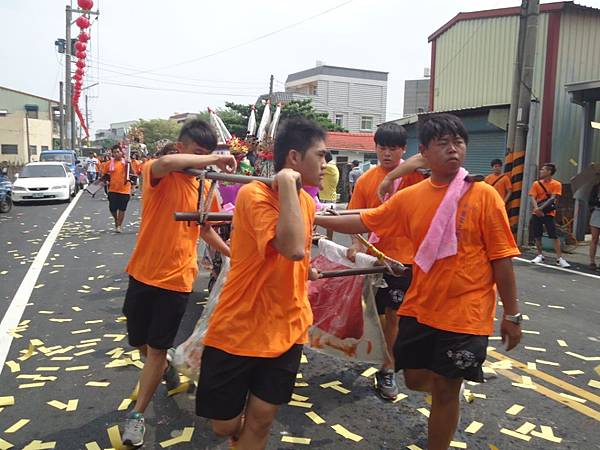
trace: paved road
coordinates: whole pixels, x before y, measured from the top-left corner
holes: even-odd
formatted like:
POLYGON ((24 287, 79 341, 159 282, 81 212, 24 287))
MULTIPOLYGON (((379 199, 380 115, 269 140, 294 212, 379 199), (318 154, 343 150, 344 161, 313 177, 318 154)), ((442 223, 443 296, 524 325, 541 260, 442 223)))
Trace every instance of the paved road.
MULTIPOLYGON (((14 396, 15 404, 0 411, 0 438, 21 449, 34 440, 54 442, 57 449, 82 449, 94 441, 102 449, 112 445, 106 430, 119 423, 125 412, 117 409, 130 395, 140 368, 132 364, 122 367, 113 361, 137 357, 127 345, 121 307, 127 280, 123 270, 133 245, 139 217, 139 200, 133 200, 126 221, 126 233, 114 235, 105 200, 81 197, 63 226, 37 280, 21 320, 22 325, 11 345, 7 360, 18 364, 5 365, 0 376, 0 396, 14 396), (16 431, 9 434, 11 426, 29 421, 16 431)), ((521 306, 528 319, 523 326, 526 331, 523 346, 507 355, 494 337, 490 342, 488 383, 467 387, 474 395, 472 404, 464 401, 456 448, 497 449, 600 449, 600 389, 592 381, 600 382, 600 374, 593 371, 600 363, 600 279, 516 262, 521 306), (474 434, 464 431, 475 421, 483 425, 474 434), (505 412, 516 404, 523 407, 516 415, 505 412), (562 442, 551 442, 545 426, 562 442), (520 428, 522 435, 507 435, 520 428)), ((371 380, 360 375, 368 366, 340 362, 306 350, 307 362, 301 368, 303 386, 295 391, 313 405, 310 409, 288 405, 281 410, 268 449, 302 448, 306 445, 281 442, 283 437, 311 438, 310 449, 393 449, 425 447, 427 397, 402 389, 408 396, 395 404, 382 402, 372 394, 371 380), (337 433, 330 427, 338 424, 362 438, 358 443, 337 433), (351 392, 345 394, 319 385, 337 380, 351 392), (314 410, 326 423, 317 425, 304 414, 314 410)), ((0 216, 0 282, 1 312, 3 317, 40 246, 67 205, 16 206, 9 216, 0 216)), ((162 448, 159 444, 177 435, 186 427, 195 427, 191 442, 178 444, 174 448, 225 449, 226 444, 213 438, 205 421, 193 416, 193 389, 169 397, 162 385, 147 413, 149 427, 146 448, 162 448)), ((201 312, 207 277, 199 276, 178 340, 186 338, 201 312)))

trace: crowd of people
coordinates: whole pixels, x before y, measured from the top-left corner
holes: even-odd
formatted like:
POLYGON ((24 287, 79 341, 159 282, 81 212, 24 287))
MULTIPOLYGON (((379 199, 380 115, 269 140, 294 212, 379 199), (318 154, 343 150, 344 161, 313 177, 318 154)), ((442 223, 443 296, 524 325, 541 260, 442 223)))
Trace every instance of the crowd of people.
MULTIPOLYGON (((128 264, 129 283, 123 307, 130 345, 139 349, 145 358, 135 405, 124 421, 122 439, 125 445, 143 446, 146 425, 144 413, 162 379, 170 390, 180 381, 167 353, 173 346, 198 270, 197 239, 231 258, 231 267, 207 327, 196 395, 196 415, 209 419, 216 435, 230 439, 231 449, 265 449, 279 407, 290 401, 312 318, 307 282, 320 276, 310 265, 313 227, 320 226, 336 232, 354 235, 366 233, 376 249, 408 268, 402 277, 385 274, 375 296, 386 344, 386 359, 376 374, 374 386, 379 397, 392 401, 400 394, 395 373, 402 371, 407 388, 432 394, 428 436, 429 450, 447 449, 458 425, 462 381, 482 382, 488 338, 493 332, 497 296, 503 306, 499 329, 507 351, 520 343, 522 317, 519 311, 512 258, 520 254, 509 225, 506 208, 512 192, 500 160, 491 161, 493 171, 483 183, 463 169, 469 137, 460 118, 446 113, 427 117, 420 129, 419 154, 403 161, 407 145, 407 133, 401 125, 383 124, 374 135, 378 164, 362 174, 356 161, 350 174, 352 196, 348 208, 362 211, 358 214, 337 216, 317 214, 315 199, 298 185, 316 187, 323 203, 335 208, 339 172, 325 146, 325 131, 309 119, 287 119, 279 128, 273 149, 274 181, 272 187, 255 180, 240 188, 235 206, 230 240, 225 242, 209 224, 192 226, 172 220, 174 212, 198 209, 200 181, 180 171, 215 166, 227 173, 235 173, 238 162, 233 155, 214 154, 218 140, 212 126, 198 119, 184 124, 177 142, 168 144, 155 157, 125 160, 120 148, 113 146, 109 159, 94 163, 98 179, 107 178, 109 206, 119 233, 133 184, 132 172, 142 180, 143 213, 136 243, 128 264)), ((561 184, 552 178, 556 170, 552 164, 545 164, 529 194, 533 208, 533 231, 540 254, 533 262, 544 261, 539 240, 544 226, 553 240, 554 215, 561 184)), ((355 237, 346 255, 351 260, 367 249, 355 237)), ((557 243, 557 264, 567 268, 557 243)), ((220 205, 214 200, 209 210, 220 211, 220 205)), ((597 188, 595 206, 600 210, 597 188)))

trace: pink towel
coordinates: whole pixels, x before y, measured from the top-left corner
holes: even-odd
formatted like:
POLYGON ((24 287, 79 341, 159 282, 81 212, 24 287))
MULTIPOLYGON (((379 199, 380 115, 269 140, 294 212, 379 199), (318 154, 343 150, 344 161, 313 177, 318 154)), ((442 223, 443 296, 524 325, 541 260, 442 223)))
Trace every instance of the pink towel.
POLYGON ((464 180, 468 173, 464 168, 460 168, 459 172, 450 183, 442 201, 439 205, 425 237, 420 246, 415 257, 415 263, 420 267, 423 272, 428 273, 431 268, 437 260, 452 256, 457 254, 456 217, 459 201, 473 184, 464 180))
POLYGON ((115 162, 114 158, 111 158, 110 161, 109 168, 109 172, 114 172, 115 168, 115 162))

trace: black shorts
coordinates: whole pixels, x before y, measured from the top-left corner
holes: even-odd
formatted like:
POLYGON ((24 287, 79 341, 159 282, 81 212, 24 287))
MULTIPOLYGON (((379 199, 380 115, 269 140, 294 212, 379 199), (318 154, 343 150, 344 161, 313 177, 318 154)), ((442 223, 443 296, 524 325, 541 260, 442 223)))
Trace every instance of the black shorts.
POLYGON ((531 223, 533 236, 536 240, 537 239, 541 238, 543 234, 543 228, 545 227, 547 232, 550 239, 557 239, 556 225, 554 216, 544 215, 543 217, 539 217, 533 214, 531 223))
POLYGON ((488 336, 456 333, 437 329, 420 323, 413 317, 401 316, 399 324, 399 331, 394 348, 396 371, 403 369, 427 369, 448 378, 462 378, 470 381, 479 382, 484 382, 482 367, 485 360, 488 342, 488 336))
POLYGON ((375 298, 378 314, 383 315, 386 309, 398 310, 411 283, 412 279, 412 266, 406 265, 409 269, 406 275, 401 277, 395 277, 384 273, 383 278, 388 286, 384 288, 379 288, 375 294, 375 298))
POLYGON ((127 319, 127 327, 129 344, 134 347, 140 347, 146 344, 155 349, 168 349, 172 347, 181 321, 186 309, 189 293, 177 292, 152 286, 142 283, 130 276, 128 287, 123 308, 123 313, 127 319))
POLYGON ((122 211, 126 211, 128 203, 130 199, 130 194, 125 194, 113 192, 108 192, 109 210, 113 213, 118 210, 122 211))
POLYGON ((291 399, 300 362, 303 346, 298 344, 277 358, 248 357, 233 355, 213 347, 205 347, 202 356, 200 372, 196 395, 196 415, 203 417, 216 420, 229 420, 241 415, 249 393, 273 405, 287 404, 291 399))

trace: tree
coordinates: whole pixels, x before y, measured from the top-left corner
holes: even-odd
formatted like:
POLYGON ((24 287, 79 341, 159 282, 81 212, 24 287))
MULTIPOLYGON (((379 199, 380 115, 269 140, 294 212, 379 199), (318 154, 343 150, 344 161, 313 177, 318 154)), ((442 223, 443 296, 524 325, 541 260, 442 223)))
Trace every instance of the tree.
MULTIPOLYGON (((287 103, 282 107, 280 121, 294 117, 304 117, 313 120, 323 127, 326 131, 338 131, 347 132, 347 130, 338 126, 328 118, 327 113, 317 112, 315 109, 310 98, 305 100, 294 100, 287 103)), ((225 102, 225 108, 217 109, 217 113, 231 133, 241 137, 245 137, 252 105, 238 104, 231 102, 225 102)), ((256 107, 256 114, 257 122, 259 123, 266 106, 265 104, 258 104, 256 107)), ((200 113, 199 118, 208 121, 210 118, 208 113, 200 113)), ((273 113, 275 108, 272 104, 271 108, 273 113)))
POLYGON ((181 129, 181 124, 171 120, 161 119, 156 119, 148 120, 140 119, 134 126, 142 129, 144 133, 144 142, 147 146, 150 153, 154 153, 156 150, 155 142, 165 139, 176 141, 178 138, 179 133, 181 129))

